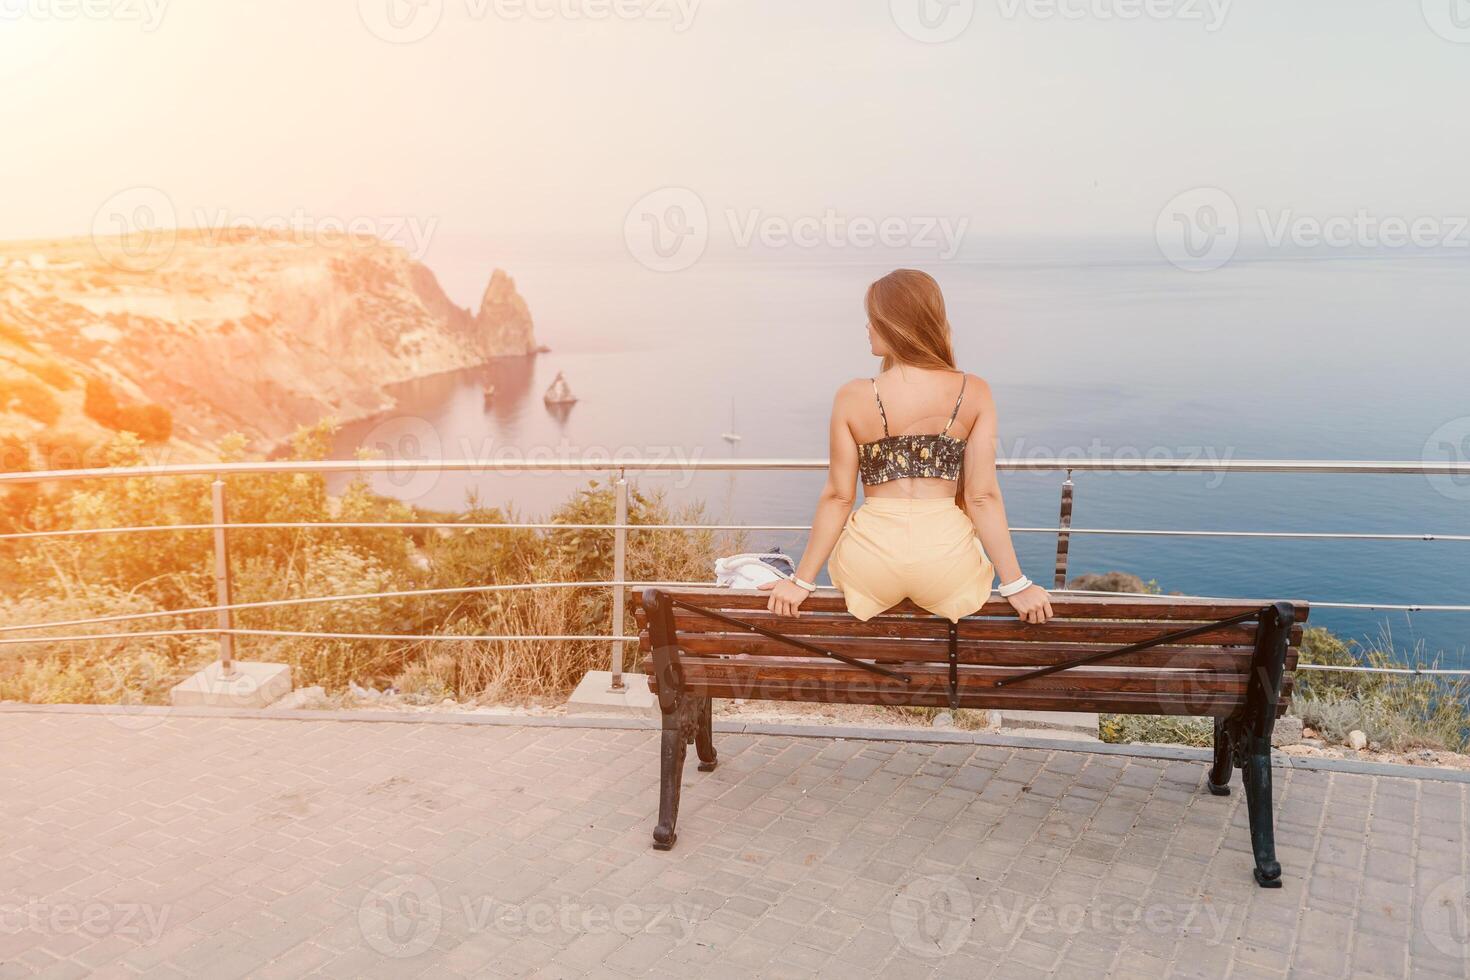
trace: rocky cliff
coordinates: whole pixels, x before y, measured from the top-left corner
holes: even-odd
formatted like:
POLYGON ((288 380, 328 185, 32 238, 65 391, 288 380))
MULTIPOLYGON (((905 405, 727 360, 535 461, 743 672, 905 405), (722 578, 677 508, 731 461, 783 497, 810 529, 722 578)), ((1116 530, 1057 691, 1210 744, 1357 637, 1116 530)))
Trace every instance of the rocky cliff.
POLYGON ((347 421, 392 407, 385 385, 480 364, 493 357, 531 353, 535 346, 531 315, 510 276, 494 270, 477 313, 454 305, 430 271, 399 248, 374 238, 340 239, 332 244, 255 231, 239 235, 180 232, 168 238, 166 252, 128 253, 113 243, 82 239, 0 245, 0 434, 34 441, 60 431, 84 441, 110 435, 84 408, 85 391, 105 380, 122 404, 160 405, 173 415, 173 447, 206 453, 226 433, 241 432, 260 450, 328 414, 347 421))

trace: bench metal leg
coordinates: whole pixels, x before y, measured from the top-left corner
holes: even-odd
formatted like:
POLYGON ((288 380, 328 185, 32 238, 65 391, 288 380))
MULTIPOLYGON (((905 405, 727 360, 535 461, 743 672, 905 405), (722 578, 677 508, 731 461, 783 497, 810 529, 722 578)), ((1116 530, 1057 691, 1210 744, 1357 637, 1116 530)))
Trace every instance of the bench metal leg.
POLYGON ((698 768, 701 772, 711 772, 717 767, 717 754, 713 744, 712 719, 712 698, 707 696, 697 699, 696 708, 695 741, 698 757, 700 761, 698 768))
POLYGON ((1281 888, 1281 868, 1275 853, 1271 759, 1271 737, 1279 702, 1291 626, 1294 621, 1294 606, 1281 601, 1264 609, 1258 627, 1245 706, 1238 716, 1226 723, 1234 763, 1241 768, 1246 797, 1252 849, 1255 863, 1254 878, 1262 888, 1281 888))
POLYGON ((1245 786, 1251 841, 1255 862, 1254 877, 1259 886, 1267 888, 1278 888, 1282 886, 1280 865, 1276 859, 1272 805, 1272 780, 1269 740, 1251 737, 1242 768, 1242 780, 1245 786))
POLYGON ((714 758, 709 718, 710 698, 694 696, 686 687, 678 658, 675 629, 669 597, 659 589, 649 588, 643 593, 643 604, 649 618, 652 653, 663 725, 660 748, 660 783, 659 816, 653 832, 654 849, 669 850, 674 846, 684 762, 689 744, 700 741, 698 748, 701 760, 707 758, 712 769, 714 758))
POLYGON ((671 850, 676 840, 676 827, 683 769, 692 725, 684 723, 688 710, 689 699, 680 697, 680 703, 674 712, 664 712, 660 756, 660 783, 659 816, 653 832, 654 849, 671 850))
POLYGON ((1230 791, 1229 784, 1233 767, 1232 762, 1231 741, 1225 718, 1216 718, 1214 732, 1214 756, 1213 765, 1207 778, 1207 785, 1211 794, 1219 796, 1229 795, 1230 791))

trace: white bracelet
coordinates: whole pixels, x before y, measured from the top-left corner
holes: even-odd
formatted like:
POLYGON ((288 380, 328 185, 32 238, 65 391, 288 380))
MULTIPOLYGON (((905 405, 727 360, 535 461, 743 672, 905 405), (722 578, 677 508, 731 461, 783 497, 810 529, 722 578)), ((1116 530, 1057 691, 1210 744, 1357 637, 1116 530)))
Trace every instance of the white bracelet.
POLYGON ((1008 598, 1021 592, 1035 584, 1030 579, 1023 574, 1020 578, 1010 583, 998 585, 997 592, 1003 597, 1008 598))
POLYGON ((790 581, 809 592, 816 592, 817 586, 804 580, 793 574, 790 577, 790 581))

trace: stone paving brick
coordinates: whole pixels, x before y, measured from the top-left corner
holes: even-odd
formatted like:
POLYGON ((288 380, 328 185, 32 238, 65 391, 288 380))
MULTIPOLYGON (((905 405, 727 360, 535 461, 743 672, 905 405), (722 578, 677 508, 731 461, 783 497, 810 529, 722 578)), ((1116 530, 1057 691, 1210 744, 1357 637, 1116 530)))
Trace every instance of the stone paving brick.
POLYGON ((1466 787, 1457 783, 1296 769, 1277 770, 1278 840, 1286 887, 1270 892, 1253 886, 1243 795, 1209 796, 1201 763, 1003 746, 930 745, 717 734, 721 767, 708 775, 687 766, 677 848, 665 854, 647 847, 658 798, 656 732, 168 717, 140 731, 102 715, 0 714, 0 908, 100 909, 104 929, 0 927, 0 976, 454 976, 879 977, 1465 975, 1466 787), (156 934, 108 927, 128 907, 157 916, 156 934))

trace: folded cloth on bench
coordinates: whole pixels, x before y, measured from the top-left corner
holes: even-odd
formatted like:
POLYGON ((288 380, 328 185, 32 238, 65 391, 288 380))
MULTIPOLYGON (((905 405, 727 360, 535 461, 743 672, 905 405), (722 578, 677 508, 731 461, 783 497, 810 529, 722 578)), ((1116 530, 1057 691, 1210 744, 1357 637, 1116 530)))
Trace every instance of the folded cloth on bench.
POLYGON ((833 584, 843 593, 848 612, 859 620, 867 620, 908 598, 930 612, 955 622, 978 611, 990 596, 995 572, 976 535, 973 523, 951 498, 911 498, 869 497, 849 518, 827 563, 833 584))
POLYGON ((790 557, 778 551, 765 553, 748 553, 717 558, 714 563, 715 585, 734 588, 756 588, 764 583, 788 578, 795 573, 795 565, 790 557))

